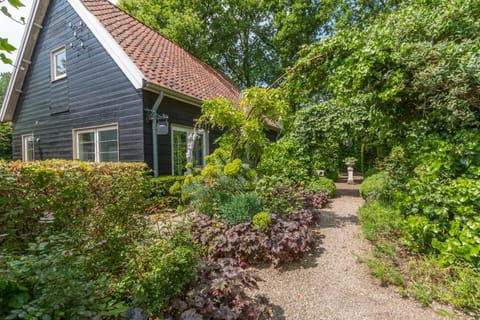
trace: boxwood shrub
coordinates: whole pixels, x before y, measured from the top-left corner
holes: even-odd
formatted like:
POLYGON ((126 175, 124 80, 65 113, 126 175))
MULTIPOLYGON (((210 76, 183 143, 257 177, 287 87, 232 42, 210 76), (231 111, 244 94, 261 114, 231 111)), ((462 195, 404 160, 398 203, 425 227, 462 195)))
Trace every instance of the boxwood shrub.
POLYGON ((307 191, 314 192, 321 192, 319 191, 327 192, 329 197, 334 197, 336 193, 336 186, 334 182, 330 179, 326 177, 316 177, 311 181, 306 184, 305 188, 307 191))
POLYGON ((362 197, 367 200, 380 199, 387 200, 390 198, 389 177, 387 172, 383 171, 372 175, 366 178, 361 184, 359 188, 360 193, 362 197))

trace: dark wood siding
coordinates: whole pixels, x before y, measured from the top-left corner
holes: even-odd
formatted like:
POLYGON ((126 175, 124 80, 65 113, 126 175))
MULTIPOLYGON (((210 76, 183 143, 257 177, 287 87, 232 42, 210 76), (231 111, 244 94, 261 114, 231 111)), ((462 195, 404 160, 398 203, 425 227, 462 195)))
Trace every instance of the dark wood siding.
POLYGON ((142 91, 134 88, 103 47, 84 24, 79 28, 81 20, 66 0, 52 0, 43 25, 22 90, 14 118, 13 143, 13 154, 15 159, 21 159, 21 135, 33 133, 38 141, 35 146, 36 159, 58 158, 73 159, 72 129, 100 126, 116 123, 119 129, 119 149, 120 161, 144 161, 143 102, 142 91), (66 46, 67 64, 67 78, 51 82, 50 52, 62 46, 66 46), (80 48, 80 41, 84 42, 86 48, 80 48), (77 31, 77 38, 73 35, 77 31))
MULTIPOLYGON (((200 107, 191 105, 165 96, 159 108, 158 113, 168 115, 169 119, 170 129, 168 135, 159 135, 158 138, 159 160, 159 175, 170 175, 172 171, 171 132, 172 125, 177 125, 189 127, 193 127, 196 119, 200 116, 201 112, 200 107)), ((151 122, 146 121, 144 128, 145 154, 145 160, 151 168, 153 165, 152 142, 152 137, 151 122)), ((144 92, 144 99, 145 109, 151 109, 153 106, 158 95, 150 92, 144 92)), ((213 141, 219 136, 219 131, 209 131, 209 150, 211 153, 214 149, 213 141)), ((149 118, 145 114, 145 119, 149 118)))

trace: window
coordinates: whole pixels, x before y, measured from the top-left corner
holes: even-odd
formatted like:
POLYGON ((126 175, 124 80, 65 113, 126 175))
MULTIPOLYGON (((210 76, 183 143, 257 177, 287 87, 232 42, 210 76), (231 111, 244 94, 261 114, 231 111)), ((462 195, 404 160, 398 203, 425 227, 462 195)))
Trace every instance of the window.
POLYGON ((51 52, 51 71, 52 81, 54 81, 63 78, 67 76, 66 61, 66 47, 62 47, 51 52))
POLYGON ((185 167, 187 163, 187 152, 189 144, 193 143, 193 148, 191 156, 194 167, 203 167, 205 164, 205 157, 208 151, 207 133, 201 129, 195 136, 193 129, 184 127, 172 126, 172 175, 183 175, 185 171, 185 167))
POLYGON ((22 160, 25 162, 34 161, 35 150, 34 145, 34 138, 33 134, 28 134, 30 135, 23 135, 22 138, 22 160))
POLYGON ((74 158, 84 161, 103 162, 119 162, 118 141, 118 126, 114 126, 101 127, 95 128, 74 130, 74 158))

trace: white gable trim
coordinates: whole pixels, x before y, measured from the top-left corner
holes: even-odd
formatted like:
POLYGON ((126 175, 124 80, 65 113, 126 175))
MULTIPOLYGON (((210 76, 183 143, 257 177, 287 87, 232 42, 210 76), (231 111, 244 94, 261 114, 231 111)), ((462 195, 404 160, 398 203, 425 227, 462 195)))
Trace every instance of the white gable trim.
POLYGON ((49 4, 49 1, 45 1, 35 0, 32 6, 22 39, 15 62, 11 77, 7 88, 2 106, 0 110, 0 122, 11 121, 15 112, 15 108, 19 98, 24 80, 31 61, 30 60, 39 34, 42 27, 42 22, 49 4))
MULTIPOLYGON (((50 2, 49 0, 34 0, 20 46, 18 52, 11 78, 5 94, 5 98, 0 110, 0 122, 12 121, 21 91, 34 49, 40 32, 42 28, 43 21, 50 2)), ((136 89, 142 88, 144 76, 141 72, 120 46, 97 19, 87 9, 80 0, 68 0, 69 3, 106 50, 125 75, 136 89)))
POLYGON ((103 46, 136 89, 142 89, 144 76, 143 74, 111 35, 103 26, 99 21, 83 4, 80 0, 68 0, 69 3, 84 22, 97 39, 103 46))

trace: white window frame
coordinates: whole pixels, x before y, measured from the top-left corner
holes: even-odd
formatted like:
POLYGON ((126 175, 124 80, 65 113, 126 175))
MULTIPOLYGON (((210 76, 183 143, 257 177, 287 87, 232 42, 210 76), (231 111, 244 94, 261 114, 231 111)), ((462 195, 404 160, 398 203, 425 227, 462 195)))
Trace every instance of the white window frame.
MULTIPOLYGON (((194 129, 191 127, 179 125, 172 124, 171 127, 171 169, 172 175, 175 175, 175 164, 174 141, 174 131, 186 132, 187 133, 187 137, 192 133, 194 129)), ((206 165, 205 161, 205 157, 209 154, 208 131, 204 130, 199 130, 198 132, 202 135, 203 139, 202 143, 203 147, 202 154, 202 168, 206 165)))
POLYGON ((27 162, 34 161, 35 159, 35 139, 33 133, 31 134, 26 134, 21 136, 22 142, 22 161, 27 162), (28 142, 31 142, 33 151, 32 159, 29 159, 28 154, 29 156, 28 149, 28 142))
POLYGON ((51 51, 50 57, 51 65, 51 77, 52 81, 54 81, 62 79, 67 77, 67 64, 66 62, 65 69, 65 73, 61 75, 57 75, 56 60, 56 56, 61 53, 65 52, 65 60, 66 58, 66 46, 62 46, 51 51))
POLYGON ((117 130, 117 160, 113 162, 119 162, 120 155, 119 152, 119 139, 120 141, 119 135, 118 124, 109 124, 109 125, 85 128, 73 129, 72 133, 73 137, 73 160, 79 160, 80 150, 79 140, 78 138, 80 134, 87 133, 94 133, 94 152, 95 158, 94 162, 100 162, 100 153, 99 132, 104 131, 113 130, 117 130))

